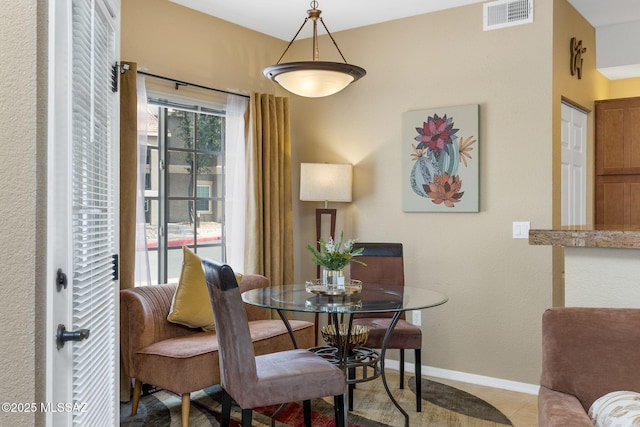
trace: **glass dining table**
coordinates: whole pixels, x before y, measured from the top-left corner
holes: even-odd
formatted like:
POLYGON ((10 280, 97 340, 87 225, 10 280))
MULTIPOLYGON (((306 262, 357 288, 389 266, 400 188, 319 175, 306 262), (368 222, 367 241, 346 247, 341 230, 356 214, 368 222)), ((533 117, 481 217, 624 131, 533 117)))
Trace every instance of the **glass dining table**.
POLYGON ((448 297, 442 293, 412 286, 394 287, 367 284, 354 291, 349 291, 349 285, 341 291, 322 292, 308 283, 255 289, 242 293, 243 301, 248 304, 276 310, 283 321, 296 348, 297 344, 285 312, 326 313, 339 332, 342 325, 347 325, 345 329, 346 337, 336 340, 335 345, 314 347, 310 349, 321 356, 329 359, 343 370, 348 385, 381 377, 386 392, 393 404, 405 416, 405 426, 409 427, 409 416, 393 395, 387 383, 384 366, 388 340, 402 314, 407 311, 420 310, 438 306, 448 302, 448 297), (354 315, 361 314, 371 315, 377 313, 392 313, 393 316, 380 349, 373 349, 349 346, 354 315), (358 367, 362 368, 358 376, 354 373, 358 367))

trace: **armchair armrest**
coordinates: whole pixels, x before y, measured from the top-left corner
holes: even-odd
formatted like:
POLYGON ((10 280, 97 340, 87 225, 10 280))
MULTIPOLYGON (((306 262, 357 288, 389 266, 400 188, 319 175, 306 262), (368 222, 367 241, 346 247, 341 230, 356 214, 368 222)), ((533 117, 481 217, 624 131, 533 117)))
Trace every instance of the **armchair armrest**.
POLYGON ((171 338, 192 334, 200 331, 169 322, 166 320, 177 284, 163 284, 137 287, 120 291, 120 328, 121 350, 125 372, 131 375, 132 356, 139 350, 156 342, 171 338))
POLYGON ((538 398, 538 422, 540 427, 593 427, 593 423, 585 411, 580 402, 575 396, 568 394, 552 390, 546 387, 542 386, 539 391, 538 398))

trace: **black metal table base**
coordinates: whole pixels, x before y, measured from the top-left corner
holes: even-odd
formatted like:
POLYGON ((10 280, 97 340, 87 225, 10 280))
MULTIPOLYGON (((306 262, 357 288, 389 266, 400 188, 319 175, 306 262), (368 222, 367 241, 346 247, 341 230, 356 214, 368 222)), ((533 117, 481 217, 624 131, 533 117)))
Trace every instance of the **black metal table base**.
MULTIPOLYGON (((401 311, 396 311, 385 334, 380 352, 364 347, 351 348, 345 356, 346 349, 341 347, 323 346, 314 347, 309 350, 335 363, 344 371, 346 384, 352 388, 358 382, 370 381, 380 376, 387 394, 393 404, 403 415, 405 419, 405 427, 409 427, 409 416, 392 394, 387 382, 384 367, 385 357, 388 341, 402 313, 401 311), (356 367, 362 367, 362 376, 358 378, 356 372, 356 367), (368 375, 368 367, 373 369, 373 375, 368 375)), ((348 320, 347 335, 344 340, 338 339, 338 343, 343 342, 345 346, 350 342, 353 318, 353 314, 348 314, 348 320)), ((297 345, 293 332, 286 316, 278 309, 278 313, 285 324, 296 349, 297 345)), ((329 313, 339 332, 340 321, 338 313, 329 313)), ((346 417, 347 410, 353 407, 351 399, 345 399, 345 407, 349 401, 349 408, 345 408, 344 412, 346 417)))
MULTIPOLYGON (((352 384, 374 380, 381 375, 379 363, 380 353, 376 350, 364 347, 357 347, 349 350, 346 362, 346 370, 354 370, 357 368, 362 368, 361 373, 358 377, 350 375, 347 378, 347 384, 352 384)), ((342 368, 343 359, 339 354, 339 349, 332 346, 318 346, 307 349, 342 368)))

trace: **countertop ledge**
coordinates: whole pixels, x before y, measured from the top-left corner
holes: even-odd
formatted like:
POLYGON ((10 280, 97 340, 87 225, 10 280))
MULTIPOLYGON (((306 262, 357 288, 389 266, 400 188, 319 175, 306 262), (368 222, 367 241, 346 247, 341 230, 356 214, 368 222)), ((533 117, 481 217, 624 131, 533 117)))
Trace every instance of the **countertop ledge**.
POLYGON ((572 229, 562 230, 549 230, 531 229, 529 232, 529 245, 546 245, 570 247, 605 248, 636 249, 640 249, 640 230, 599 230, 595 229, 583 230, 572 229))

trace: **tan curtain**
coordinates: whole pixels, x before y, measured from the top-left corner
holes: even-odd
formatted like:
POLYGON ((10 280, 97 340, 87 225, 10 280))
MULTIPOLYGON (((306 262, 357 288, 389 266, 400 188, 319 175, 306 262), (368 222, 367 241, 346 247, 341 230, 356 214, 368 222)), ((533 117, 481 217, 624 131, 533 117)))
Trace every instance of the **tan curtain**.
POLYGON ((130 62, 122 62, 122 66, 129 65, 129 69, 120 75, 120 225, 120 249, 119 253, 120 271, 120 288, 124 289, 134 287, 135 281, 136 206, 137 178, 137 90, 136 76, 137 64, 130 62))
MULTIPOLYGON (((120 246, 119 250, 120 270, 120 288, 124 289, 134 287, 136 214, 137 156, 137 88, 136 77, 137 63, 121 62, 123 66, 128 64, 130 68, 120 75, 120 220, 120 246)), ((120 401, 130 401, 130 395, 131 381, 125 370, 121 359, 120 366, 120 401)))
POLYGON ((265 275, 273 285, 293 284, 293 237, 291 171, 291 145, 289 99, 272 95, 253 93, 250 100, 249 127, 247 141, 247 197, 245 257, 245 272, 265 275))

